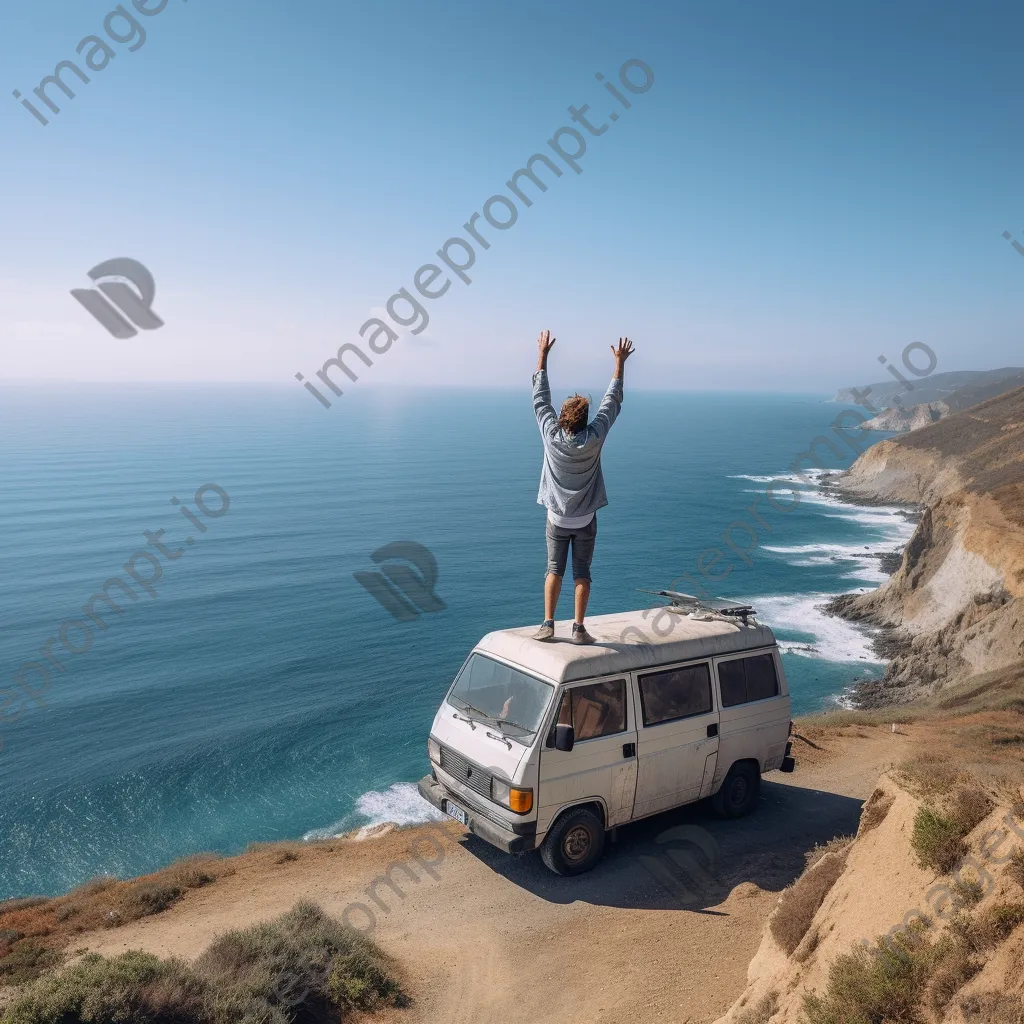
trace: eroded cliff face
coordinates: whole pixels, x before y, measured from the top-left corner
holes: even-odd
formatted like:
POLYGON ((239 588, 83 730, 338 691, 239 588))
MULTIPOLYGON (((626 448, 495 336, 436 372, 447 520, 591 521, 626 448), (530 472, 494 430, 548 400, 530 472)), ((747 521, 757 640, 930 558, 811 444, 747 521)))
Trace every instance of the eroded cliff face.
POLYGON ((1024 623, 1021 600, 1024 595, 1024 387, 922 429, 910 436, 881 442, 865 452, 837 482, 840 490, 852 499, 916 503, 923 506, 923 514, 898 571, 877 592, 838 599, 833 605, 838 614, 888 627, 885 651, 892 659, 883 683, 865 686, 858 696, 868 705, 914 699, 979 675, 1011 667, 1024 661, 1024 623))
MULTIPOLYGON (((781 897, 764 930, 761 945, 748 970, 748 987, 734 1006, 714 1024, 808 1024, 812 1021, 848 1021, 843 1012, 809 1012, 808 1000, 836 993, 835 965, 859 947, 874 948, 879 937, 911 932, 913 945, 922 948, 950 940, 955 919, 969 913, 974 935, 982 933, 986 923, 1007 918, 1007 935, 997 929, 988 944, 980 944, 968 971, 952 978, 953 965, 940 965, 922 985, 913 1016, 890 1005, 886 1020, 917 1020, 935 1024, 958 1024, 1018 1020, 1011 1015, 974 1016, 970 1012, 976 1005, 1021 1007, 1024 994, 1024 928, 1018 928, 1020 903, 1021 885, 1012 869, 1012 853, 1021 848, 1024 833, 1007 797, 993 797, 964 838, 961 858, 949 875, 923 865, 914 843, 923 802, 900 778, 887 773, 863 808, 859 830, 852 842, 837 841, 781 897), (966 899, 957 885, 978 886, 966 899)), ((902 991, 894 985, 891 1002, 896 1002, 902 991)))

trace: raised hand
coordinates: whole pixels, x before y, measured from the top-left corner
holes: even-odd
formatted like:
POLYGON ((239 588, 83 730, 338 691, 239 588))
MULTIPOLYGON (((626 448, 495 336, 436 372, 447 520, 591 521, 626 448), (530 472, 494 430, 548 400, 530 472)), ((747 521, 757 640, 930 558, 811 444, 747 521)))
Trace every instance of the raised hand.
POLYGON ((627 338, 624 339, 620 337, 618 346, 610 346, 617 364, 622 365, 634 351, 631 341, 627 338))
POLYGON ((556 339, 550 337, 550 331, 547 330, 540 332, 537 340, 538 352, 538 358, 537 371, 546 370, 547 357, 550 350, 555 343, 556 339))

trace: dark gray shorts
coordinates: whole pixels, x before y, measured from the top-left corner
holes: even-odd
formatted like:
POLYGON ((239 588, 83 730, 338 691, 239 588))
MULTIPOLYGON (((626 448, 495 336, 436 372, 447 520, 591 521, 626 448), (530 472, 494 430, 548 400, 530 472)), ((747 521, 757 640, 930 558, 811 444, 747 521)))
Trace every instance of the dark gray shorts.
POLYGON ((570 542, 572 547, 572 568, 574 580, 591 580, 590 569, 595 546, 597 531, 597 513, 587 526, 572 530, 553 525, 550 520, 546 520, 547 563, 547 573, 564 576, 569 552, 570 542))

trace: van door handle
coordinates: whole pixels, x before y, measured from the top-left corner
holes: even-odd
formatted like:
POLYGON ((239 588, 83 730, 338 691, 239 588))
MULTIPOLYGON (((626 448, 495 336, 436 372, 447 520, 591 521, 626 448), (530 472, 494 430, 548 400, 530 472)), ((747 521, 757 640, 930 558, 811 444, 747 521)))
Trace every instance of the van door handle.
POLYGON ((624 758, 631 758, 636 756, 636 743, 624 743, 622 749, 624 758))
POLYGON ((719 727, 717 723, 712 723, 707 726, 707 736, 712 737, 717 736, 719 731, 719 727))

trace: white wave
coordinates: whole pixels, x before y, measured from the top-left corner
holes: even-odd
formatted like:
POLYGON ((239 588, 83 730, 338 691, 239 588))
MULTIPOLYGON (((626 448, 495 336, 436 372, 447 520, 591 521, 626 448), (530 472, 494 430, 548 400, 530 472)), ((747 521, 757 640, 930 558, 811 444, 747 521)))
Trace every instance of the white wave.
POLYGON ((367 831, 380 824, 392 823, 398 826, 414 825, 430 821, 443 820, 444 816, 420 796, 417 788, 413 783, 394 783, 386 791, 370 791, 357 798, 355 809, 339 821, 325 828, 310 830, 302 838, 308 840, 337 838, 358 828, 357 838, 364 838, 367 831))
MULTIPOLYGON (((788 472, 768 475, 746 474, 738 474, 728 475, 728 479, 736 479, 759 483, 784 482, 794 484, 806 484, 808 480, 816 483, 825 474, 837 471, 817 468, 809 468, 798 474, 794 472, 788 472)), ((773 493, 780 493, 777 489, 773 489, 773 493)))
POLYGON ((773 629, 779 636, 780 649, 785 653, 842 663, 859 662, 876 665, 885 663, 872 651, 870 630, 840 618, 824 614, 821 607, 835 594, 811 594, 807 595, 772 595, 753 598, 752 602, 758 611, 758 619, 773 629))
POLYGON ((881 583, 890 577, 882 568, 879 556, 897 551, 904 546, 912 534, 912 528, 908 531, 904 520, 896 518, 887 528, 879 530, 885 535, 880 538, 870 538, 868 543, 813 542, 796 545, 764 545, 763 550, 776 554, 790 556, 785 560, 791 565, 805 567, 819 566, 846 562, 852 564, 852 571, 844 572, 843 577, 881 583))

